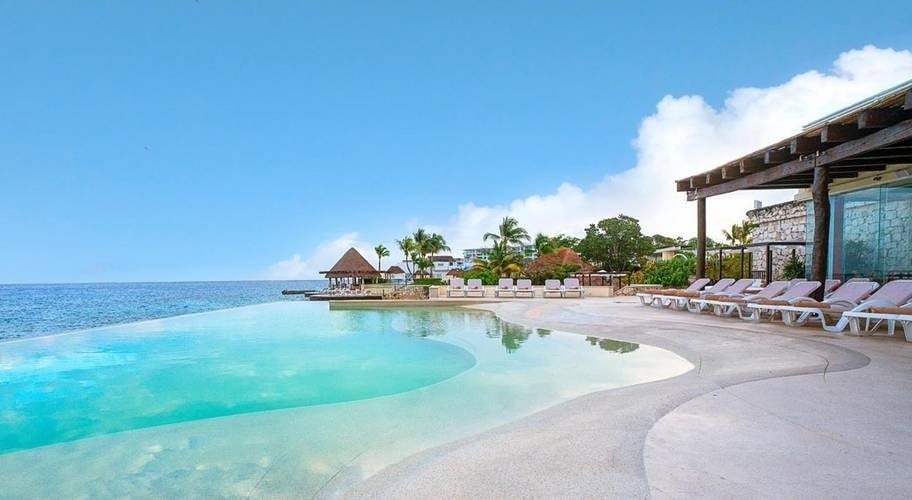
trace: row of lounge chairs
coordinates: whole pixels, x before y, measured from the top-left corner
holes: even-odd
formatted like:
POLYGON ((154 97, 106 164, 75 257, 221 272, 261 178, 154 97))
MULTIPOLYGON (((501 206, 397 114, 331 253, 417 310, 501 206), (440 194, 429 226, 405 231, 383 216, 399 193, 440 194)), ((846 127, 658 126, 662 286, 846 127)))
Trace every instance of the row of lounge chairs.
POLYGON ((737 313, 740 318, 748 321, 773 320, 778 316, 785 325, 798 327, 817 322, 826 332, 841 333, 848 327, 855 335, 871 335, 882 325, 886 325, 889 335, 893 335, 897 324, 902 326, 907 341, 912 342, 912 280, 895 280, 880 286, 877 282, 856 278, 843 283, 838 280, 827 280, 823 285, 818 281, 795 280, 789 281, 774 281, 755 293, 746 293, 753 283, 752 279, 723 279, 704 290, 711 280, 699 278, 685 290, 667 289, 637 294, 642 304, 697 313, 711 312, 719 316, 729 317, 737 313), (824 299, 819 302, 808 297, 822 286, 824 287, 824 299))
MULTIPOLYGON (((570 295, 575 295, 582 298, 584 294, 584 290, 577 278, 566 278, 562 284, 560 280, 553 279, 545 280, 542 292, 542 297, 566 297, 570 295)), ((516 297, 535 297, 535 291, 531 280, 525 279, 514 280, 510 278, 501 278, 494 289, 495 297, 509 296, 516 297)), ((482 297, 486 296, 486 290, 480 279, 470 279, 466 282, 461 278, 452 278, 446 291, 446 297, 454 296, 465 297, 475 296, 482 297)))

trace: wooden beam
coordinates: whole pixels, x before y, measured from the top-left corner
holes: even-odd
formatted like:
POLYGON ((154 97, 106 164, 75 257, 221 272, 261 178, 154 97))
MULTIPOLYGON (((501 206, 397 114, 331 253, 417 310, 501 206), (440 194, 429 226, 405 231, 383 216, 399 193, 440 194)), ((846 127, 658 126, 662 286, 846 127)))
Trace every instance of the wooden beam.
POLYGON ((812 153, 818 151, 821 145, 821 138, 818 136, 806 137, 808 136, 799 136, 791 139, 790 144, 790 153, 793 155, 798 155, 812 153))
POLYGON ((696 258, 696 266, 695 273, 697 279, 705 277, 705 265, 706 261, 705 257, 706 247, 706 198, 701 198, 697 200, 697 225, 696 258))
POLYGON ((750 158, 746 158, 739 161, 740 174, 748 174, 756 172, 763 170, 766 166, 764 158, 760 157, 754 157, 750 158))
POLYGON ((722 176, 721 171, 713 171, 706 174, 706 181, 707 185, 714 185, 720 183, 722 180, 722 176))
POLYGON ((775 165, 784 163, 790 161, 795 157, 793 156, 789 149, 778 149, 774 150, 769 150, 765 152, 764 157, 764 162, 768 165, 775 165))
POLYGON ((903 110, 900 108, 871 108, 860 113, 857 119, 858 129, 869 129, 884 128, 894 124, 902 119, 903 110))
POLYGON ((862 133, 858 128, 856 124, 848 124, 844 125, 836 124, 828 124, 822 128, 820 138, 822 143, 827 144, 834 144, 844 142, 858 138, 862 133))
MULTIPOLYGON (((829 243, 829 231, 830 207, 828 185, 830 181, 829 174, 829 166, 816 166, 814 170, 814 180, 811 188, 813 199, 814 218, 813 239, 810 274, 809 279, 813 281, 825 282, 827 270, 829 243)), ((824 291, 822 286, 814 292, 813 297, 819 301, 823 300, 824 291)))
POLYGON ((823 151, 821 155, 814 158, 799 158, 779 165, 768 167, 763 170, 717 185, 700 189, 696 189, 688 193, 688 200, 694 200, 706 197, 715 196, 780 179, 799 173, 811 170, 817 165, 830 165, 873 150, 907 140, 912 139, 912 120, 907 120, 877 131, 860 138, 840 144, 823 151))
POLYGON ((683 192, 687 191, 691 189, 690 183, 690 179, 683 179, 685 180, 680 180, 676 181, 676 188, 678 192, 683 192))
POLYGON ((723 167, 721 172, 723 180, 728 180, 740 177, 741 173, 740 167, 737 163, 732 165, 727 165, 723 167))
POLYGON ((706 186, 707 184, 706 180, 706 176, 702 176, 698 175, 690 178, 690 183, 691 189, 702 187, 706 186))

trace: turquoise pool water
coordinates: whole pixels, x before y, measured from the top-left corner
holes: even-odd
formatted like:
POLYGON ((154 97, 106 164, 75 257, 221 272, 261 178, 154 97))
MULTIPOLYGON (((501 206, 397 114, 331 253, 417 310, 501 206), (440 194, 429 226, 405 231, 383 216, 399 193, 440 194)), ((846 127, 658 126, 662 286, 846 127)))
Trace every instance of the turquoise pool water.
POLYGON ((692 368, 684 359, 658 348, 511 325, 485 313, 461 310, 367 311, 328 311, 324 304, 288 301, 0 343, 0 475, 5 482, 0 497, 123 496, 258 496, 330 494, 412 453, 486 429, 585 393, 673 376, 692 368))

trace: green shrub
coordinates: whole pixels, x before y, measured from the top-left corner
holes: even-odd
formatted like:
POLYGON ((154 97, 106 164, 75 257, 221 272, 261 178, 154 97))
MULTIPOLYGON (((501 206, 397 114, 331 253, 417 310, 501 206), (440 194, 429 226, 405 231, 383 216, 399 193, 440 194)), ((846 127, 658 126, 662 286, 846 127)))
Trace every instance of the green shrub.
POLYGON ((499 276, 492 271, 487 269, 477 268, 475 269, 471 269, 463 272, 461 277, 466 280, 471 279, 481 279, 484 285, 496 285, 498 282, 499 276))
POLYGON ((798 259, 796 253, 793 251, 785 263, 782 272, 782 278, 785 280, 789 280, 797 278, 806 278, 806 270, 804 261, 798 259))
POLYGON ((677 287, 687 285, 690 277, 695 273, 695 259, 691 256, 680 255, 668 260, 656 262, 654 268, 647 271, 644 265, 643 277, 643 281, 648 284, 659 284, 668 287, 677 287))
POLYGON ((744 257, 744 270, 742 275, 741 268, 741 258, 740 253, 736 253, 724 255, 722 262, 722 275, 719 277, 718 255, 711 256, 707 256, 706 267, 706 277, 714 280, 718 280, 722 278, 738 278, 750 275, 752 254, 749 252, 745 252, 744 257))

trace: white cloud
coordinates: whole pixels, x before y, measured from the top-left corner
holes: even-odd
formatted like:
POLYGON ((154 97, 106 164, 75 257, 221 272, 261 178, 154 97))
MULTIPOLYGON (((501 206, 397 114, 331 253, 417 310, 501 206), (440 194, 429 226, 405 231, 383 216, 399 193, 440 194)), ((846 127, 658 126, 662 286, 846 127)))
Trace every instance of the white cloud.
POLYGON ((369 260, 373 254, 372 245, 360 240, 358 232, 348 232, 334 239, 323 243, 316 247, 305 259, 299 254, 295 254, 287 259, 276 262, 265 268, 260 274, 261 279, 275 280, 298 279, 317 279, 322 278, 318 273, 329 269, 349 248, 354 247, 369 260))
MULTIPOLYGON (((631 168, 608 176, 593 186, 583 187, 568 183, 558 186, 553 193, 516 199, 503 205, 481 206, 468 202, 457 207, 456 212, 447 223, 428 227, 445 234, 454 250, 481 245, 482 233, 494 230, 501 217, 512 215, 532 233, 580 233, 590 223, 622 213, 639 218, 645 232, 689 237, 695 234, 695 204, 686 202, 684 194, 675 192, 674 180, 708 169, 798 132, 803 125, 912 77, 912 52, 866 46, 840 54, 828 72, 810 71, 796 75, 783 84, 766 88, 742 88, 732 91, 720 109, 713 108, 700 96, 665 96, 657 105, 655 113, 643 119, 633 145, 637 153, 637 163, 631 168)), ((789 200, 795 191, 745 191, 711 198, 707 201, 710 236, 715 238, 721 229, 741 220, 756 198, 766 204, 789 200)))

